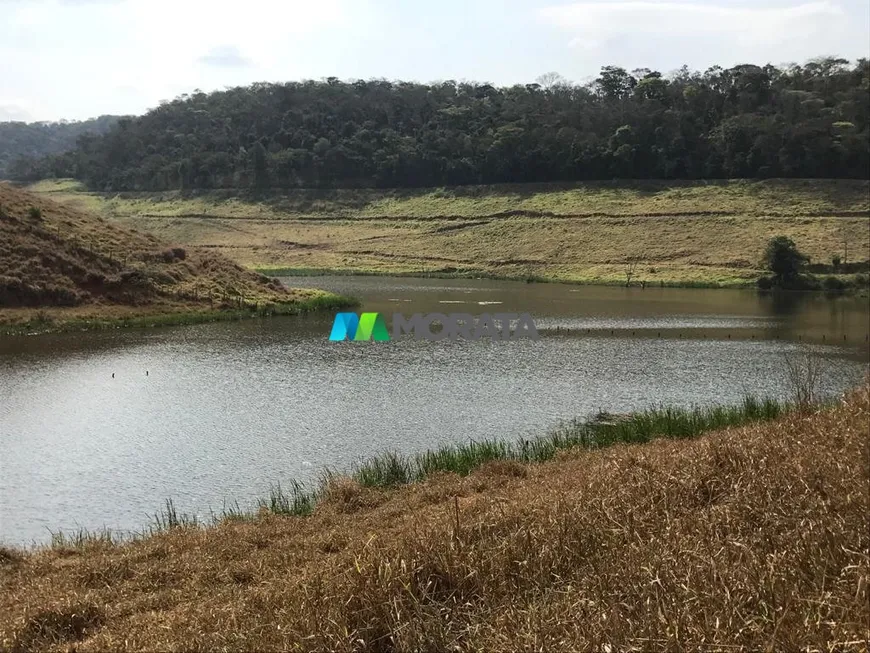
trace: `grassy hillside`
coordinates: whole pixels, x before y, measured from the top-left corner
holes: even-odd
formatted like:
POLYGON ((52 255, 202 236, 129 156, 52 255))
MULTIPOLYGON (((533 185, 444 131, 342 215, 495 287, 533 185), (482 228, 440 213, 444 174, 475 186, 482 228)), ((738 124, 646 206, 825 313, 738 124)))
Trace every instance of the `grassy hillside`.
POLYGON ((207 529, 178 526, 123 546, 96 539, 32 551, 0 550, 0 647, 16 651, 177 650, 461 651, 692 650, 861 650, 870 636, 870 540, 867 533, 870 390, 866 386, 832 408, 726 430, 693 439, 658 440, 641 445, 565 451, 548 463, 491 462, 465 477, 444 473, 400 489, 368 488, 347 478, 332 478, 311 517, 287 517, 264 512, 254 519, 231 519, 207 529))
POLYGON ((248 267, 400 273, 417 272, 477 274, 606 283, 623 282, 630 261, 635 261, 635 282, 731 285, 749 285, 760 275, 759 262, 766 240, 775 235, 789 235, 815 262, 829 264, 834 253, 853 263, 870 262, 870 182, 842 180, 770 180, 722 182, 639 182, 633 185, 603 183, 562 185, 537 184, 414 190, 292 191, 255 196, 230 192, 123 194, 109 196, 84 192, 74 181, 40 182, 32 190, 192 248, 221 252, 248 267))
POLYGON ((337 298, 314 291, 291 291, 267 277, 248 271, 218 253, 187 249, 117 225, 8 185, 0 184, 0 324, 11 325, 37 322, 42 325, 77 320, 189 314, 255 308, 261 311, 292 311, 337 298))

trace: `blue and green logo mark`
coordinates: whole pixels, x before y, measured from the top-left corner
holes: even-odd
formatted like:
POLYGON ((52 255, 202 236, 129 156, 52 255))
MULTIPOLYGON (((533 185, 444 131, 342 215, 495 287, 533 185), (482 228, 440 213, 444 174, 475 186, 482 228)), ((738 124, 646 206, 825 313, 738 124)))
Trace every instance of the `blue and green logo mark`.
POLYGON ((329 339, 333 341, 342 341, 346 339, 358 341, 389 341, 390 337, 383 317, 378 313, 363 313, 358 317, 356 313, 337 313, 329 339))
MULTIPOLYGON (((395 339, 403 334, 413 334, 415 339, 435 341, 445 339, 455 340, 460 337, 471 340, 478 340, 485 337, 495 340, 511 340, 523 338, 537 340, 539 336, 533 319, 529 314, 499 313, 476 316, 464 313, 446 314, 439 313, 415 314, 408 319, 396 312, 393 316, 393 330, 392 335, 395 339)), ((337 313, 329 339, 333 341, 389 341, 391 337, 383 316, 379 313, 372 312, 359 315, 352 313, 337 313)))

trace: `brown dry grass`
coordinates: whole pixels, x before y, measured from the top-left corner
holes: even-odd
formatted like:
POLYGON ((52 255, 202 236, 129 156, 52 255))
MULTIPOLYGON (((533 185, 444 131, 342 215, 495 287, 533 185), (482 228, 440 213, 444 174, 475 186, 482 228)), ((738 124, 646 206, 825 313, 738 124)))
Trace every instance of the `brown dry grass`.
POLYGON ((763 273, 760 262, 766 242, 775 235, 787 235, 816 263, 830 264, 835 254, 853 263, 870 262, 870 182, 855 180, 768 180, 721 182, 640 182, 618 186, 609 183, 478 186, 441 189, 289 191, 258 198, 224 193, 151 193, 108 196, 83 192, 70 182, 40 182, 33 189, 71 205, 85 206, 119 224, 141 228, 184 246, 223 254, 247 267, 361 271, 387 273, 451 272, 603 283, 624 282, 628 261, 639 260, 634 282, 712 285, 750 285, 763 273))
POLYGON ((867 650, 870 636, 868 498, 870 390, 866 385, 833 409, 683 440, 578 452, 541 465, 492 464, 465 478, 445 474, 396 491, 366 489, 339 479, 311 518, 264 516, 201 530, 180 528, 125 545, 92 544, 80 549, 43 549, 0 563, 0 645, 11 650, 208 650, 461 651, 694 650, 867 650))
POLYGON ((313 291, 289 291, 275 281, 244 269, 222 255, 206 251, 191 251, 162 242, 151 235, 113 225, 99 217, 80 212, 6 184, 0 184, 0 324, 32 320, 35 309, 46 309, 40 315, 49 319, 79 318, 83 316, 124 317, 144 314, 201 311, 226 307, 238 308, 241 303, 290 303, 307 298, 313 291))

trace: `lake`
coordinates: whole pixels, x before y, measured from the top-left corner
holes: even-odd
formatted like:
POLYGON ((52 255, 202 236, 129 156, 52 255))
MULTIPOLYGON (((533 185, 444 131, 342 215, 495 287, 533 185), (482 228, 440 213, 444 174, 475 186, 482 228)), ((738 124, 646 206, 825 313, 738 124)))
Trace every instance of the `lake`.
POLYGON ((663 404, 738 403, 745 394, 788 398, 785 356, 806 350, 825 361, 824 391, 835 394, 861 381, 867 372, 870 313, 866 299, 801 294, 761 295, 753 291, 602 287, 473 280, 372 277, 285 278, 287 285, 324 288, 360 297, 363 310, 387 313, 530 313, 542 334, 539 340, 421 342, 406 336, 387 342, 329 342, 333 314, 166 328, 0 338, 0 541, 19 545, 50 541, 51 531, 108 528, 121 531, 141 529, 171 496, 178 510, 205 516, 236 500, 245 507, 276 483, 313 482, 324 468, 346 469, 361 457, 389 449, 409 453, 447 443, 489 438, 514 439, 542 434, 562 420, 588 416, 601 409, 622 412, 663 404))

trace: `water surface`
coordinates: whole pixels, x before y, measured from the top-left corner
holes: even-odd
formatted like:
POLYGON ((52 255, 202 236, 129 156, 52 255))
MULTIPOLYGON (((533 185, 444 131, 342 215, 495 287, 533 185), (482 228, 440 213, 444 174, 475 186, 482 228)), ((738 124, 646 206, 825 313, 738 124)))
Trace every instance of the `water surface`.
POLYGON ((629 411, 663 403, 683 405, 738 402, 746 393, 784 398, 789 394, 783 356, 807 348, 826 362, 825 390, 834 394, 860 381, 867 368, 868 310, 866 300, 815 296, 763 297, 752 291, 611 288, 469 280, 436 280, 371 277, 288 278, 288 284, 324 287, 361 297, 364 310, 405 314, 437 312, 529 312, 543 333, 539 341, 418 342, 406 337, 386 343, 329 343, 332 314, 146 330, 124 330, 0 339, 0 541, 22 544, 47 541, 51 531, 85 528, 139 529, 169 496, 181 511, 205 515, 231 501, 247 502, 268 494, 271 484, 314 479, 322 468, 347 468, 359 458, 388 448, 410 453, 446 443, 485 438, 515 438, 540 434, 560 421, 602 410, 629 411))

